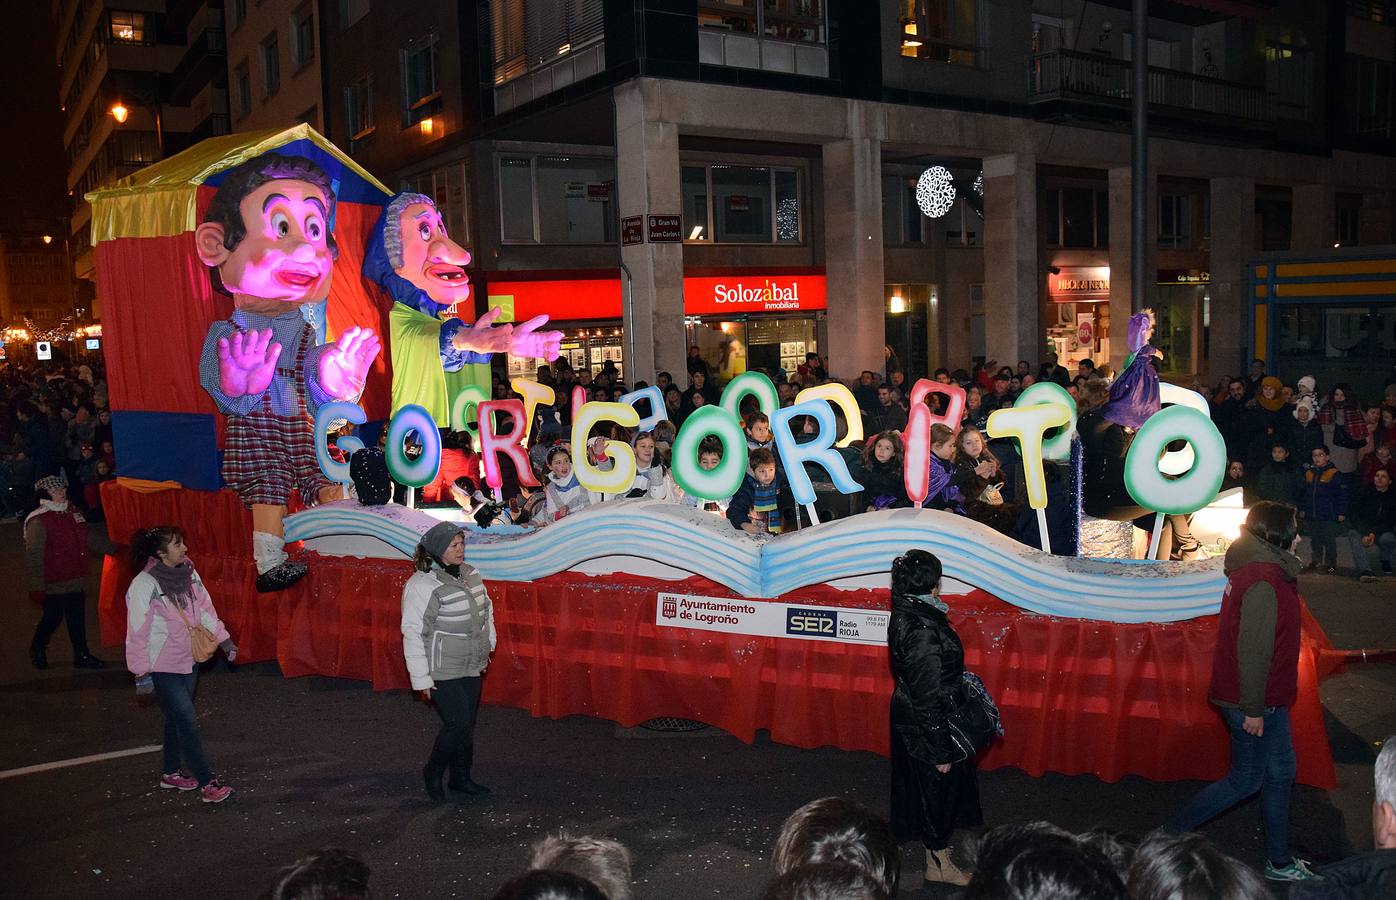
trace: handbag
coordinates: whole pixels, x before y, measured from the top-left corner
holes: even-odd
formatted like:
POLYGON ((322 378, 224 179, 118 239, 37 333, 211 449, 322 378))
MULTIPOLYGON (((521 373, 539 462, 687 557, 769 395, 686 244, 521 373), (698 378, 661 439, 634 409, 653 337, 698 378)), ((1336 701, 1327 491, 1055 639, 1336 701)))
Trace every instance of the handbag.
POLYGON ((1337 446, 1347 449, 1359 449, 1365 446, 1365 440, 1357 440, 1351 436, 1345 424, 1335 424, 1334 428, 1333 437, 1334 442, 1337 446))
POLYGON ((219 643, 211 632, 200 623, 192 625, 177 603, 172 603, 190 635, 191 650, 193 658, 196 662, 202 663, 210 659, 219 647, 219 643))
POLYGON ((962 677, 964 700, 946 716, 946 729, 951 743, 960 755, 956 762, 973 757, 984 751, 996 738, 1004 734, 999 711, 979 676, 966 670, 962 677))

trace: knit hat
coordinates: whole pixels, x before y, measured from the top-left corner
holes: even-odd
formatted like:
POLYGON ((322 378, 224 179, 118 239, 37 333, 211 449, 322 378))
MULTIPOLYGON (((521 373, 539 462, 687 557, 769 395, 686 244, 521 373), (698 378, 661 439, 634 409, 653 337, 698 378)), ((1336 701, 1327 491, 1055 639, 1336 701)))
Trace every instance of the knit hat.
POLYGON ((1267 376, 1261 380, 1261 392, 1256 393, 1256 400, 1261 407, 1269 411, 1278 411, 1286 404, 1282 394, 1283 384, 1279 378, 1272 376, 1267 376), (1263 393, 1263 388, 1272 388, 1274 394, 1273 398, 1267 399, 1263 393))
POLYGON ((1311 375, 1307 375, 1298 379, 1298 393, 1301 395, 1310 395, 1315 393, 1316 389, 1316 379, 1311 375))
POLYGON ((451 522, 439 522, 430 529, 422 536, 420 543, 435 559, 440 560, 445 551, 456 536, 463 533, 459 525, 451 522))
POLYGON ((1307 408, 1310 414, 1310 419, 1313 419, 1316 411, 1314 401, 1310 395, 1300 396, 1296 403, 1294 415, 1297 420, 1297 414, 1300 407, 1307 408))
POLYGON ((40 479, 36 482, 34 487, 36 491, 49 495, 52 490, 57 489, 67 490, 67 482, 58 476, 51 475, 40 479))

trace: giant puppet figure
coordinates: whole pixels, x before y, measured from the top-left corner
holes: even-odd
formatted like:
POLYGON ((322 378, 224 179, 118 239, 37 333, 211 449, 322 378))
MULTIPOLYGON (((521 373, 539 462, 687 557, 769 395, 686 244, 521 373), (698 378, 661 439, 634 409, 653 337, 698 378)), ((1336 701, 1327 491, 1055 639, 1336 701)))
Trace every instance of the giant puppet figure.
POLYGON ((381 343, 371 329, 350 328, 333 343, 318 345, 307 319, 308 306, 327 300, 336 248, 330 232, 335 199, 329 177, 309 159, 269 153, 229 170, 194 235, 201 262, 217 271, 216 285, 232 296, 235 308, 230 318, 211 324, 200 357, 200 382, 228 420, 222 476, 253 514, 253 554, 258 571, 257 590, 264 593, 289 587, 306 574, 305 565, 290 561, 285 553, 282 523, 293 490, 308 506, 328 497, 335 486, 319 471, 313 439, 313 417, 320 405, 335 400, 357 401, 381 343))
POLYGON ((467 300, 471 291, 465 270, 471 259, 469 252, 452 240, 432 199, 422 194, 400 193, 390 200, 376 224, 365 253, 363 275, 384 289, 394 301, 390 314, 390 342, 393 412, 409 404, 421 405, 442 426, 450 421, 452 395, 462 387, 474 383, 490 396, 489 354, 502 351, 521 357, 556 359, 560 353, 561 332, 536 330, 548 321, 540 315, 518 326, 492 324, 502 311, 493 308, 471 326, 454 314, 474 318, 467 300))

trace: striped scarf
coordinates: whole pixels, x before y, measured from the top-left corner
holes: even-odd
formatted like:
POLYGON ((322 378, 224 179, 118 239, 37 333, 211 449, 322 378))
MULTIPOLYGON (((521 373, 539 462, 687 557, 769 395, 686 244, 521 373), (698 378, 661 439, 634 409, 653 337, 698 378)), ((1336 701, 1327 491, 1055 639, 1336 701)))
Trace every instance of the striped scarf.
POLYGON ((782 522, 778 502, 778 488, 774 481, 768 485, 764 485, 757 481, 754 486, 752 511, 765 515, 766 527, 769 532, 779 534, 782 529, 782 522))

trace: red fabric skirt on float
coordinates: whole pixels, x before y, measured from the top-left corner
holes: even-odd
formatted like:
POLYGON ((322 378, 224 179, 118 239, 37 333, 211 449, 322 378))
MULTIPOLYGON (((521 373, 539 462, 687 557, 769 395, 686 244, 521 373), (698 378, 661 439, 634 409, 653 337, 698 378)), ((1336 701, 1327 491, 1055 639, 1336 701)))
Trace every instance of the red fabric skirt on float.
MULTIPOLYGON (((694 630, 655 624, 658 593, 676 593, 762 604, 700 577, 671 581, 619 574, 598 577, 568 571, 530 582, 488 582, 500 641, 483 686, 485 702, 519 707, 539 716, 589 715, 631 726, 655 717, 688 717, 720 728, 749 743, 760 729, 782 744, 889 753, 888 706, 893 684, 884 646, 694 630)), ((1219 778, 1228 768, 1229 740, 1221 718, 1206 700, 1217 617, 1170 623, 1127 624, 1032 615, 979 591, 946 598, 970 668, 981 676, 1001 709, 1005 735, 981 760, 982 768, 1015 767, 1029 773, 1091 774, 1109 782, 1131 774, 1159 781, 1219 778)), ((276 660, 286 676, 321 675, 367 680, 379 691, 409 687, 402 654, 399 596, 412 571, 411 562, 300 554, 311 574, 286 592, 258 595, 248 550, 251 519, 232 494, 174 490, 141 495, 110 483, 102 491, 111 535, 121 544, 135 528, 168 523, 185 527, 190 554, 246 661, 276 660)), ((1318 690, 1322 651, 1331 648, 1320 626, 1305 609, 1298 700, 1292 712, 1299 782, 1326 789, 1337 785, 1318 690)), ((124 593, 133 574, 123 556, 106 557, 100 601, 103 644, 124 641, 124 593)), ((804 605, 887 610, 888 592, 814 586, 774 600, 804 605)))

